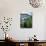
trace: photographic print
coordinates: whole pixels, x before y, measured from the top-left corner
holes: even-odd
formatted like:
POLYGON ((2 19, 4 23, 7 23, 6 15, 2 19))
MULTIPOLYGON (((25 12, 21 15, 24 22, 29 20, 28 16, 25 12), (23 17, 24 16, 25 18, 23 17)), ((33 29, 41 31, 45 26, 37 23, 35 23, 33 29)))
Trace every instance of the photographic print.
POLYGON ((20 16, 20 27, 23 28, 32 28, 32 12, 28 12, 30 13, 21 13, 20 16))

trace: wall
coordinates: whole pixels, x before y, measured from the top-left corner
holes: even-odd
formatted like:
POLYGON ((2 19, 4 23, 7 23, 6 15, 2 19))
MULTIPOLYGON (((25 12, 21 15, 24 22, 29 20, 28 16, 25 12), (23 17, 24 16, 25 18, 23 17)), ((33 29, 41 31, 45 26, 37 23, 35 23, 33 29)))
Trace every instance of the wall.
MULTIPOLYGON (((9 17, 13 17, 13 20, 12 25, 10 31, 7 32, 11 35, 12 35, 11 38, 13 35, 14 40, 16 38, 18 40, 26 40, 30 38, 28 37, 32 37, 35 33, 36 34, 38 39, 40 40, 44 40, 45 39, 45 35, 46 33, 44 32, 45 30, 45 17, 46 13, 44 12, 46 12, 46 8, 42 7, 38 8, 35 8, 31 7, 28 0, 0 0, 0 18, 4 16, 9 17), (22 12, 26 12, 24 11, 33 12, 33 28, 31 29, 21 29, 20 26, 20 13, 22 12), (44 35, 44 33, 45 33, 45 34, 44 35)), ((4 39, 4 37, 0 36, 0 39, 4 39)), ((1 33, 5 34, 1 31, 0 34, 1 36, 2 34, 1 33)), ((44 6, 44 5, 43 4, 43 6, 44 6)))

